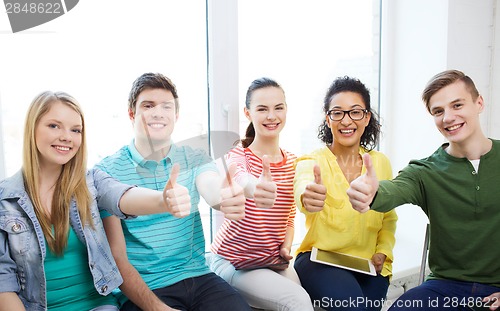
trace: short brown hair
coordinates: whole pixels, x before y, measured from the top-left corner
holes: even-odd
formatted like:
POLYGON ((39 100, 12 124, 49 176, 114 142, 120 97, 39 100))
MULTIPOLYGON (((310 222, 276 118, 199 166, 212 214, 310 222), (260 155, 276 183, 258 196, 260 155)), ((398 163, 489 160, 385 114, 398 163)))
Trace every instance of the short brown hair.
POLYGON ((458 81, 461 81, 465 84, 466 88, 472 96, 473 100, 476 100, 479 95, 479 93, 474 83, 470 77, 466 75, 462 72, 457 70, 447 70, 437 74, 431 78, 424 89, 422 93, 422 99, 426 106, 428 111, 430 112, 429 106, 429 102, 432 96, 440 90, 445 87, 458 81))
POLYGON ((167 77, 159 73, 144 73, 134 81, 131 90, 129 94, 128 108, 135 113, 136 106, 138 97, 141 92, 148 89, 164 89, 171 92, 174 98, 176 112, 180 111, 179 110, 179 105, 178 96, 177 92, 176 87, 171 80, 167 77))

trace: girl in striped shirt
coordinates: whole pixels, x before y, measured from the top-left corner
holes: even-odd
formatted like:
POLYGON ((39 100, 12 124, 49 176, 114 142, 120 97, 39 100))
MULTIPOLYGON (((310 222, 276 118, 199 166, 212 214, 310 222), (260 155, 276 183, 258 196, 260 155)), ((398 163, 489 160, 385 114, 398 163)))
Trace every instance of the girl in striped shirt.
POLYGON ((279 147, 279 135, 285 124, 287 108, 284 92, 279 83, 267 78, 254 80, 247 91, 244 113, 251 123, 246 132, 246 137, 241 141, 241 145, 231 150, 225 157, 230 166, 236 166, 235 180, 244 188, 246 199, 245 218, 237 221, 225 219, 214 240, 211 249, 214 254, 208 260, 211 269, 239 291, 247 300, 251 306, 269 310, 313 310, 309 295, 302 287, 293 267, 289 266, 294 230, 295 207, 293 194, 294 164, 296 156, 279 147))

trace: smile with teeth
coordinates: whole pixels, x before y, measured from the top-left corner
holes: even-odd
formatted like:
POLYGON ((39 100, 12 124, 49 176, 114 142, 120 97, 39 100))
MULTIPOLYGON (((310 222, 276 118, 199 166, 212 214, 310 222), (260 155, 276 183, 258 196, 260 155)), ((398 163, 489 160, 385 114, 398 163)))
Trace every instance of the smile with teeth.
POLYGON ((343 129, 339 130, 341 133, 342 134, 352 134, 354 131, 354 129, 344 129, 342 130, 343 129))
POLYGON ((462 125, 463 124, 459 124, 445 128, 447 131, 453 131, 461 127, 462 125))
POLYGON ((281 123, 274 123, 272 124, 264 124, 265 127, 269 129, 276 129, 279 125, 281 123))
POLYGON ((165 124, 155 123, 150 123, 147 125, 153 128, 162 128, 166 126, 165 124))
POLYGON ((70 147, 60 146, 52 146, 56 149, 62 151, 69 151, 71 148, 70 147))

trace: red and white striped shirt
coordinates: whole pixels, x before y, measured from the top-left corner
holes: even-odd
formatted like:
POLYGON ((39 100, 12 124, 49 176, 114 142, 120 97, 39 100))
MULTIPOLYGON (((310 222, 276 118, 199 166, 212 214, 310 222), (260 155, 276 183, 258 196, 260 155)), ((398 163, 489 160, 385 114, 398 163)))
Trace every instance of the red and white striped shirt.
MULTIPOLYGON (((270 169, 273 180, 277 186, 277 197, 273 208, 257 208, 253 199, 247 197, 244 219, 236 221, 225 219, 218 231, 210 250, 230 261, 236 269, 245 269, 269 266, 273 264, 281 264, 285 261, 279 256, 280 246, 284 241, 286 232, 288 227, 293 227, 296 210, 293 193, 294 165, 296 155, 281 149, 283 157, 282 162, 270 164, 270 169)), ((262 175, 262 160, 258 157, 248 148, 236 147, 229 152, 226 156, 227 163, 237 163, 236 181, 243 179, 248 173, 258 178, 262 175)))

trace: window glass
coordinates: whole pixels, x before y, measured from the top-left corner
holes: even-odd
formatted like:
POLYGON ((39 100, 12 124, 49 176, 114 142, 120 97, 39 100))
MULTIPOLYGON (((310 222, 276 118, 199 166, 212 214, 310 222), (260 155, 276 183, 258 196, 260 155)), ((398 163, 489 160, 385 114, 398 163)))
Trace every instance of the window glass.
POLYGON ((64 91, 74 96, 83 107, 88 125, 89 167, 105 156, 114 152, 121 146, 130 142, 133 135, 127 112, 128 93, 134 79, 145 72, 160 72, 171 78, 177 87, 180 99, 180 117, 174 133, 175 139, 180 140, 206 132, 207 128, 206 51, 205 0, 194 0, 187 3, 180 1, 151 0, 141 3, 114 0, 101 2, 80 1, 77 6, 63 16, 40 26, 15 34, 4 32, 0 33, 0 88, 1 112, 6 155, 7 176, 12 175, 21 166, 21 154, 23 123, 27 107, 36 95, 45 90, 64 91))
MULTIPOLYGON (((377 109, 378 97, 379 31, 379 1, 354 0, 350 1, 315 0, 306 2, 283 0, 254 0, 252 1, 239 1, 239 46, 240 118, 240 133, 244 134, 248 123, 243 113, 244 101, 247 88, 254 79, 265 76, 276 80, 284 89, 288 105, 287 124, 280 136, 280 146, 300 156, 322 146, 321 142, 317 139, 317 128, 324 118, 322 110, 323 97, 331 82, 337 77, 347 75, 359 78, 371 91, 372 108, 377 109)), ((295 241, 300 242, 305 234, 303 215, 297 214, 295 241)))
MULTIPOLYGON (((180 104, 180 116, 174 132, 174 140, 181 141, 207 132, 208 122, 207 85, 206 2, 202 0, 179 1, 169 0, 125 1, 117 0, 100 1, 80 1, 73 9, 62 16, 40 26, 18 33, 11 33, 6 13, 0 14, 0 95, 5 165, 5 176, 10 176, 20 169, 24 120, 27 108, 34 97, 44 90, 64 91, 75 97, 82 105, 86 118, 89 165, 91 167, 102 158, 115 152, 124 145, 130 143, 133 136, 132 126, 128 118, 127 107, 128 94, 134 80, 144 72, 160 72, 171 78, 178 88, 180 104)), ((204 225, 210 226, 209 209, 204 207, 202 211, 204 225)))
MULTIPOLYGON (((207 79, 206 1, 202 0, 181 1, 167 0, 149 0, 140 3, 114 0, 104 1, 80 1, 77 6, 63 16, 35 28, 14 34, 10 32, 6 14, 0 15, 0 111, 4 145, 5 177, 14 174, 21 166, 23 124, 27 106, 38 93, 45 90, 60 90, 68 92, 79 100, 86 114, 89 151, 89 167, 131 141, 133 134, 127 111, 127 97, 133 80, 144 72, 160 72, 171 78, 177 86, 180 99, 180 116, 173 136, 177 142, 208 132, 207 79)), ((316 130, 323 117, 321 107, 324 93, 333 79, 342 75, 357 76, 371 89, 374 109, 378 100, 379 1, 354 0, 350 1, 317 0, 308 2, 272 0, 238 1, 239 57, 239 111, 243 110, 245 90, 253 79, 266 76, 277 80, 285 90, 288 106, 288 124, 281 136, 281 146, 299 156, 322 145, 316 137, 316 130)), ((201 209, 208 243, 209 243, 210 210, 204 205, 201 209)), ((296 241, 301 241, 304 232, 303 221, 298 213, 296 241)), ((240 133, 244 133, 247 123, 246 117, 240 114, 240 133)))

